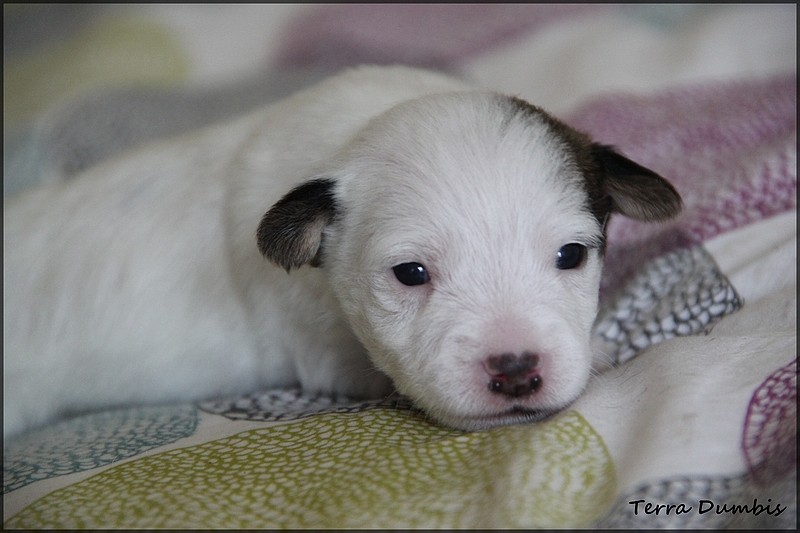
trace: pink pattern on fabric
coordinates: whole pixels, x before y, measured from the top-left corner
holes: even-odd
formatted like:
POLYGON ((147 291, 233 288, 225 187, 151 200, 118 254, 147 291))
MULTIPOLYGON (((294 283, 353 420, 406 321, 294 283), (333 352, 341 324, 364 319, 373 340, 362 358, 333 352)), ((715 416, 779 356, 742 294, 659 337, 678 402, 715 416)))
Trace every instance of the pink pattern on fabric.
POLYGON ((442 68, 480 53, 496 45, 565 17, 595 12, 612 6, 585 4, 468 4, 353 4, 321 6, 293 22, 288 28, 284 46, 278 56, 279 66, 320 66, 336 68, 364 63, 402 63, 410 65, 442 68))
POLYGON ((604 293, 613 289, 645 260, 680 246, 703 242, 720 234, 795 208, 797 189, 796 161, 797 141, 796 77, 793 73, 764 79, 713 83, 668 90, 647 96, 613 95, 596 99, 583 106, 567 117, 567 122, 591 135, 600 143, 614 145, 632 159, 658 172, 673 183, 683 197, 685 209, 677 219, 663 224, 650 224, 613 216, 608 229, 609 245, 606 264, 609 275, 603 286, 604 293))
MULTIPOLYGON (((701 242, 738 226, 779 213, 796 206, 796 75, 792 74, 771 79, 713 84, 671 90, 651 96, 612 96, 595 100, 567 117, 570 124, 589 133, 599 142, 614 145, 636 161, 659 172, 672 182, 683 196, 686 209, 677 224, 701 242)), ((652 226, 617 218, 609 229, 611 238, 616 241, 630 239, 652 226)))
POLYGON ((750 473, 754 481, 762 485, 766 485, 778 481, 796 468, 797 460, 797 359, 768 377, 756 390, 751 399, 746 416, 742 440, 742 446, 750 473))

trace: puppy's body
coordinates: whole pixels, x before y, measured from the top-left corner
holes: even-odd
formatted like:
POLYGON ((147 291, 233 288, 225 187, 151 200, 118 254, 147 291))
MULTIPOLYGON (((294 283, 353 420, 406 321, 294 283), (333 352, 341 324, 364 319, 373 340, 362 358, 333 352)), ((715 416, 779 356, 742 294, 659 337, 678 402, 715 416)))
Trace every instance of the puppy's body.
POLYGON ((590 369, 589 333, 596 311, 605 219, 612 210, 652 220, 676 213, 680 202, 672 189, 650 173, 642 186, 605 178, 621 160, 521 101, 473 90, 440 75, 397 67, 355 69, 239 120, 99 165, 78 178, 26 192, 4 204, 4 433, 9 436, 61 414, 114 405, 196 399, 297 383, 310 390, 376 398, 398 388, 443 422, 468 429, 535 418, 569 404, 584 388, 590 369), (535 387, 512 388, 507 369, 493 368, 501 353, 529 363, 522 380, 539 379, 535 387), (586 259, 574 269, 555 268, 556 254, 569 242, 586 246, 586 259), (411 264, 423 267, 430 279, 412 286, 400 282, 392 267, 411 264))

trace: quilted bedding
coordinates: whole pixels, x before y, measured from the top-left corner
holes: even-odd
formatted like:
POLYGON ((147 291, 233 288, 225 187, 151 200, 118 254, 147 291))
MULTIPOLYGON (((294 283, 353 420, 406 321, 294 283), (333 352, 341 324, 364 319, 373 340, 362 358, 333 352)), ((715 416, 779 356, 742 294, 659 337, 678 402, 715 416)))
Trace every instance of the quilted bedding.
POLYGON ((796 192, 796 6, 422 5, 311 6, 4 6, 4 195, 43 181, 69 179, 82 169, 135 146, 243 113, 350 64, 399 62, 449 70, 484 85, 528 98, 668 178, 684 197, 685 213, 670 223, 655 226, 612 218, 596 333, 599 346, 616 364, 596 377, 573 407, 543 422, 468 433, 437 426, 404 399, 365 402, 311 395, 295 389, 256 391, 190 404, 136 406, 66 419, 3 443, 3 500, 5 528, 409 528, 413 527, 796 528, 796 192))

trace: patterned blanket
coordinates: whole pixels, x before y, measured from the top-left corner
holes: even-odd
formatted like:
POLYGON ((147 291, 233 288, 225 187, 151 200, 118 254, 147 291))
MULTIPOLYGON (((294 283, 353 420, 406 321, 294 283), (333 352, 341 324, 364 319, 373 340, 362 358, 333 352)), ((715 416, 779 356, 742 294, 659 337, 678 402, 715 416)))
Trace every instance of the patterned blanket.
MULTIPOLYGON (((487 528, 492 527, 727 528, 796 528, 796 330, 770 329, 762 317, 778 317, 782 309, 765 311, 760 301, 745 302, 733 278, 719 267, 711 250, 726 235, 745 243, 742 230, 763 241, 764 256, 780 262, 793 255, 792 213, 796 208, 796 78, 795 73, 756 79, 678 85, 649 95, 617 93, 587 101, 563 118, 669 178, 684 198, 686 211, 672 222, 653 227, 621 218, 612 219, 596 334, 599 346, 616 364, 595 378, 577 404, 541 423, 467 433, 437 426, 404 398, 367 402, 308 394, 289 388, 188 404, 137 407, 94 413, 59 422, 3 444, 4 527, 9 528, 487 528)), ((15 129, 6 168, 19 170, 7 193, 45 179, 63 179, 143 137, 155 138, 245 111, 322 75, 313 69, 296 78, 263 76, 213 89, 130 89, 101 92, 59 108, 32 129, 15 129)), ((470 45, 479 49, 569 14, 557 9, 534 16, 523 10, 452 48, 453 36, 403 48, 413 64, 439 50, 438 63, 453 64, 470 45)), ((344 11, 319 11, 299 24, 340 29, 303 42, 286 41, 281 60, 298 65, 335 46, 350 49, 352 58, 376 48, 362 43, 391 35, 355 34, 355 45, 338 41, 344 11)))

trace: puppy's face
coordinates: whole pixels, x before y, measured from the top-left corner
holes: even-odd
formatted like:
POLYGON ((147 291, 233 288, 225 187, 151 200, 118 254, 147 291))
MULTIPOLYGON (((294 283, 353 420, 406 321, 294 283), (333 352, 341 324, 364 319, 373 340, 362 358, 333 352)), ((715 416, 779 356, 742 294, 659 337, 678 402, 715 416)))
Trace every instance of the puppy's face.
POLYGON ((607 217, 614 211, 645 220, 668 218, 680 210, 680 197, 665 180, 606 147, 600 146, 521 100, 478 92, 432 96, 402 104, 374 120, 351 142, 328 174, 299 186, 267 212, 259 227, 258 243, 262 253, 287 269, 307 263, 325 268, 344 313, 377 367, 391 378, 397 388, 443 424, 469 430, 542 418, 574 402, 585 386, 591 370, 590 333, 596 314, 607 217))

